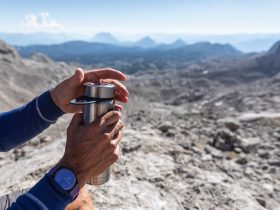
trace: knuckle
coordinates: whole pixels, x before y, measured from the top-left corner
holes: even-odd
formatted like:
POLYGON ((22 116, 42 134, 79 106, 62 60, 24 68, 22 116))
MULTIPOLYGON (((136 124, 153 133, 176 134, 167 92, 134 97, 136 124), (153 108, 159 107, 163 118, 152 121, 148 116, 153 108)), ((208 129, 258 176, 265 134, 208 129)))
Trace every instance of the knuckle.
POLYGON ((121 131, 119 131, 118 139, 121 139, 123 136, 123 132, 121 131))
POLYGON ((121 115, 122 114, 118 111, 111 111, 113 112, 113 116, 117 118, 118 119, 120 119, 121 115))
POLYGON ((100 126, 100 124, 101 124, 103 119, 97 118, 99 119, 96 119, 92 124, 91 122, 91 127, 98 128, 96 127, 100 126))
POLYGON ((119 155, 117 153, 113 153, 111 157, 113 162, 115 162, 119 159, 119 155))
POLYGON ((113 111, 109 111, 111 112, 107 112, 109 113, 104 116, 106 116, 105 119, 107 119, 107 120, 112 117, 114 116, 114 112, 113 111))
POLYGON ((121 130, 124 126, 123 120, 122 122, 120 119, 119 124, 121 130))
POLYGON ((103 139, 108 141, 112 139, 112 135, 109 133, 104 133, 103 135, 103 139))
POLYGON ((112 142, 110 142, 109 145, 109 151, 110 149, 113 153, 114 152, 117 146, 112 142))
POLYGON ((116 125, 115 129, 118 131, 119 131, 123 128, 123 124, 122 121, 119 121, 116 125))

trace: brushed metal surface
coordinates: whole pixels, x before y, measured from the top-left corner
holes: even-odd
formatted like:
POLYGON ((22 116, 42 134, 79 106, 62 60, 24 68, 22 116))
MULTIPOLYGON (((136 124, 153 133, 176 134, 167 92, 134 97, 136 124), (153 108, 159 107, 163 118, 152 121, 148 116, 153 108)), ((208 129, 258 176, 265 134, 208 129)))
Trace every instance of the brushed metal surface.
POLYGON ((88 83, 84 83, 84 96, 86 96, 96 98, 100 98, 104 99, 108 98, 112 98, 114 97, 114 93, 115 85, 111 84, 103 83, 96 83, 86 82, 88 83))
MULTIPOLYGON (((96 98, 108 99, 108 100, 97 103, 87 104, 84 105, 83 110, 83 122, 85 125, 89 124, 94 121, 99 117, 103 115, 114 108, 115 105, 113 97, 114 97, 115 85, 109 84, 84 83, 84 96, 86 96, 96 98)), ((88 184, 93 185, 100 185, 104 184, 109 181, 110 177, 110 168, 106 170, 101 174, 96 177, 92 177, 89 181, 88 184)))

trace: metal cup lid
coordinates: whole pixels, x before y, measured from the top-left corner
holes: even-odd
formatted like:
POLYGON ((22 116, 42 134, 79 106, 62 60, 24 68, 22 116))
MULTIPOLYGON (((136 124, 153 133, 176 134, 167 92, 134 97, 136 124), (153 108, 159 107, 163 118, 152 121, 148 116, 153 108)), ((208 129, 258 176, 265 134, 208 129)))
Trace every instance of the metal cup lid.
POLYGON ((84 83, 84 94, 82 97, 71 100, 70 103, 74 105, 84 105, 88 104, 97 103, 105 101, 109 99, 113 99, 114 98, 115 86, 114 84, 104 83, 96 83, 86 82, 88 83, 84 83))
POLYGON ((115 86, 114 84, 104 83, 96 83, 86 82, 88 83, 84 83, 84 96, 88 97, 95 98, 105 99, 114 98, 115 86))

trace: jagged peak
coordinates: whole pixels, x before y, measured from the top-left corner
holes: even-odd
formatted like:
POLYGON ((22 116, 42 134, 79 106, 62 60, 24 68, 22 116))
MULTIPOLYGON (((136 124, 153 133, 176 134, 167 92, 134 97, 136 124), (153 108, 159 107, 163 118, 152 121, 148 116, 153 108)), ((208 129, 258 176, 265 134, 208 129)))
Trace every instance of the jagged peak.
POLYGON ((280 53, 280 41, 277 42, 269 49, 268 54, 271 54, 280 53))
POLYGON ((0 41, 0 57, 2 61, 4 57, 6 61, 7 60, 9 60, 10 61, 14 59, 14 60, 19 58, 19 56, 16 50, 16 49, 9 45, 5 42, 1 40, 0 41))

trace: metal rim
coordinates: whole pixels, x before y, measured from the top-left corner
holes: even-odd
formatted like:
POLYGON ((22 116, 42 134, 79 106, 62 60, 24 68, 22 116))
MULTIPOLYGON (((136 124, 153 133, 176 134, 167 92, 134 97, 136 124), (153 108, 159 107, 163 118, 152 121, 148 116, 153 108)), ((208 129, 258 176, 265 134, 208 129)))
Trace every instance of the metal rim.
POLYGON ((84 105, 96 103, 99 103, 107 101, 113 100, 113 98, 108 98, 104 99, 100 98, 95 98, 84 96, 80 97, 75 99, 73 99, 69 102, 74 105, 84 105))

